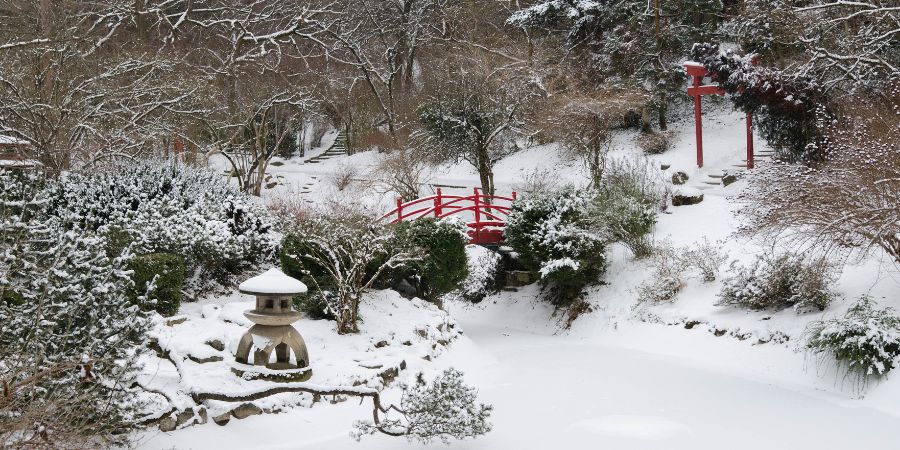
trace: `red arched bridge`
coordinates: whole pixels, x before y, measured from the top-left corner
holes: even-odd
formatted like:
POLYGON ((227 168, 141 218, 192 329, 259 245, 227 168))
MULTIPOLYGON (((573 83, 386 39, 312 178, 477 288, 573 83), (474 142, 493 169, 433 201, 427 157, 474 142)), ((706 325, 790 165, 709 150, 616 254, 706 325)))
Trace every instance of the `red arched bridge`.
POLYGON ((390 220, 391 224, 403 221, 429 217, 438 219, 456 215, 466 221, 470 243, 485 245, 500 245, 503 241, 503 230, 506 225, 506 219, 516 198, 516 192, 512 192, 510 197, 483 194, 478 188, 474 188, 473 195, 466 196, 442 194, 441 189, 437 188, 435 195, 417 199, 404 203, 400 197, 396 202, 396 208, 384 215, 381 220, 390 220))

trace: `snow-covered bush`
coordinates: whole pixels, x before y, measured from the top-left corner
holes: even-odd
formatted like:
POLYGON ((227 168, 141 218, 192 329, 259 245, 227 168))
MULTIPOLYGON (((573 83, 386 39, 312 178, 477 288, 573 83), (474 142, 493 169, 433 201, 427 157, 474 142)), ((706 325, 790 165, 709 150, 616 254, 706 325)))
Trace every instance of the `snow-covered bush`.
POLYGON ((382 410, 376 408, 374 421, 358 421, 350 435, 359 441, 362 436, 379 432, 394 436, 405 436, 408 440, 426 444, 436 439, 448 445, 451 438, 459 440, 481 436, 491 431, 490 416, 493 408, 489 405, 477 403, 477 389, 464 384, 463 373, 455 369, 447 369, 434 380, 428 381, 420 372, 414 382, 405 386, 399 407, 393 405, 382 410), (382 418, 379 413, 386 414, 382 418))
POLYGON ((132 257, 127 267, 132 273, 133 288, 129 290, 129 296, 133 302, 137 302, 140 296, 150 294, 150 299, 145 303, 146 308, 154 310, 165 316, 175 315, 178 311, 181 303, 185 269, 183 258, 179 255, 160 253, 155 253, 132 257))
POLYGON ((37 447, 105 447, 124 439, 121 433, 129 428, 127 414, 132 410, 127 404, 132 377, 129 365, 148 325, 146 317, 126 295, 133 285, 126 268, 131 255, 126 252, 110 259, 102 250, 106 244, 102 236, 83 230, 66 229, 48 216, 52 210, 46 182, 35 175, 0 171, 0 288, 0 376, 3 392, 0 402, 0 447, 19 447, 27 444, 37 447))
POLYGON ((596 281, 606 268, 605 250, 606 236, 594 229, 588 213, 588 207, 594 196, 593 192, 568 188, 557 192, 532 194, 521 198, 514 203, 508 219, 505 235, 508 244, 518 252, 524 265, 539 272, 542 285, 548 287, 549 300, 556 305, 566 305, 578 297, 585 285, 596 281))
POLYGON ((705 237, 701 241, 691 248, 685 249, 684 256, 687 265, 696 269, 700 273, 702 281, 707 282, 715 281, 722 266, 727 261, 728 257, 724 251, 721 241, 711 242, 705 237))
POLYGON ((637 258, 648 256, 653 250, 651 233, 656 221, 657 211, 665 206, 668 193, 662 180, 645 159, 627 159, 610 162, 601 185, 591 204, 591 215, 597 229, 605 229, 612 238, 628 247, 637 258))
POLYGON ((678 250, 668 244, 657 247, 654 252, 654 270, 649 280, 638 287, 638 300, 644 302, 667 302, 673 300, 684 286, 684 274, 688 266, 688 262, 683 256, 679 255, 678 250))
POLYGON ((481 301, 488 295, 497 290, 497 276, 500 269, 501 257, 498 253, 481 246, 475 245, 466 246, 468 273, 466 278, 463 282, 458 294, 465 300, 476 303, 481 301))
POLYGON ((424 218, 415 220, 402 222, 396 226, 397 239, 423 249, 426 255, 419 260, 405 265, 403 269, 395 274, 395 278, 406 279, 416 290, 416 295, 433 302, 438 301, 443 295, 460 287, 467 274, 466 244, 468 239, 465 224, 456 220, 439 220, 424 218))
POLYGON ((650 132, 642 133, 637 139, 638 146, 647 154, 660 154, 665 152, 670 146, 670 134, 666 132, 654 132, 650 132))
POLYGON ((891 308, 877 309, 875 303, 870 297, 864 296, 848 310, 843 317, 813 322, 807 329, 808 339, 806 348, 815 354, 832 356, 838 363, 846 364, 848 370, 860 376, 863 381, 870 377, 877 377, 885 374, 894 368, 896 358, 900 353, 900 319, 891 308))
MULTIPOLYGON (((101 233, 116 233, 119 243, 130 245, 135 253, 171 253, 183 256, 188 276, 186 288, 195 292, 215 287, 212 282, 227 284, 232 276, 251 267, 268 256, 277 242, 270 233, 270 219, 267 212, 227 183, 222 177, 207 170, 191 168, 175 162, 142 161, 127 164, 106 172, 70 175, 57 184, 50 196, 50 209, 56 221, 68 228, 101 233)), ((118 253, 122 248, 112 248, 112 254, 118 253)))
POLYGON ((327 302, 327 310, 324 314, 334 315, 337 323, 337 332, 341 334, 358 332, 357 324, 360 298, 364 290, 368 289, 387 272, 422 259, 422 249, 396 239, 396 228, 376 223, 369 215, 351 211, 340 211, 314 215, 289 227, 282 248, 281 261, 287 272, 301 277, 311 288, 311 295, 321 295, 320 300, 327 302))
POLYGON ((816 260, 808 261, 801 256, 790 254, 758 256, 750 266, 738 266, 733 262, 730 268, 730 274, 723 282, 723 287, 720 293, 720 305, 735 305, 758 309, 792 306, 799 312, 813 309, 824 310, 836 295, 829 286, 835 279, 833 268, 824 260, 816 260))

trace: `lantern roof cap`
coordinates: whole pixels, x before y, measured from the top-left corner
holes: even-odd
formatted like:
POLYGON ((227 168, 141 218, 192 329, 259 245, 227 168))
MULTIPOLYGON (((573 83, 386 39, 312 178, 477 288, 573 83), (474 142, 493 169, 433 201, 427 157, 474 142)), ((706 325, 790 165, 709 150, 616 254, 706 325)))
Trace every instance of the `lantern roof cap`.
POLYGON ((276 268, 272 268, 265 272, 249 279, 243 282, 238 286, 241 293, 253 295, 288 295, 304 293, 308 291, 307 286, 299 280, 286 275, 280 270, 276 268))

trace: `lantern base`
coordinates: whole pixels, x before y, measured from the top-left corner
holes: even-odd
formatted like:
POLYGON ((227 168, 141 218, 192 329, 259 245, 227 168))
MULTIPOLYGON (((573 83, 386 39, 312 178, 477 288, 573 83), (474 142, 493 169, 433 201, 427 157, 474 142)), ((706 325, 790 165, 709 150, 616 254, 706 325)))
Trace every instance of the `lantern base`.
POLYGON ((301 369, 309 365, 309 356, 304 340, 298 331, 290 325, 275 326, 256 324, 249 329, 242 337, 238 345, 235 359, 237 363, 249 365, 251 352, 253 356, 253 365, 275 370, 284 369, 301 369), (291 363, 291 354, 293 352, 295 363, 291 363), (276 360, 271 362, 273 352, 276 360))
POLYGON ((262 380, 274 382, 304 382, 309 380, 312 376, 313 372, 311 367, 296 368, 294 367, 282 369, 243 364, 237 362, 232 364, 231 371, 236 375, 246 380, 262 380))

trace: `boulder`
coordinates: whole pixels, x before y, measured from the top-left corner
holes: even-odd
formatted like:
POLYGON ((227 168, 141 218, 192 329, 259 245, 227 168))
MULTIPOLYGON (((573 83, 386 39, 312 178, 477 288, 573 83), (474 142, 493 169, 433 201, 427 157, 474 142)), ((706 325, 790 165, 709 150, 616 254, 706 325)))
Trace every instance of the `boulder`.
POLYGON ((722 181, 723 186, 727 186, 737 181, 738 179, 737 175, 733 174, 725 174, 727 175, 723 176, 722 181))
POLYGON ((224 351, 225 347, 223 342, 221 340, 217 339, 212 339, 214 340, 207 341, 206 344, 218 351, 224 351))
POLYGON ((683 192, 679 192, 674 194, 672 198, 672 206, 681 206, 692 205, 697 204, 703 201, 704 195, 700 193, 697 193, 685 191, 683 192))
POLYGON ((688 180, 689 178, 688 176, 685 172, 679 171, 672 174, 672 178, 671 179, 673 184, 677 185, 681 185, 685 184, 688 180))
POLYGON ((213 417, 212 419, 214 423, 220 426, 224 426, 225 425, 229 422, 231 418, 231 412, 227 412, 213 417))
POLYGON ((255 415, 259 415, 263 413, 262 409, 254 404, 250 403, 244 403, 231 411, 232 416, 237 419, 243 419, 250 416, 255 415))

